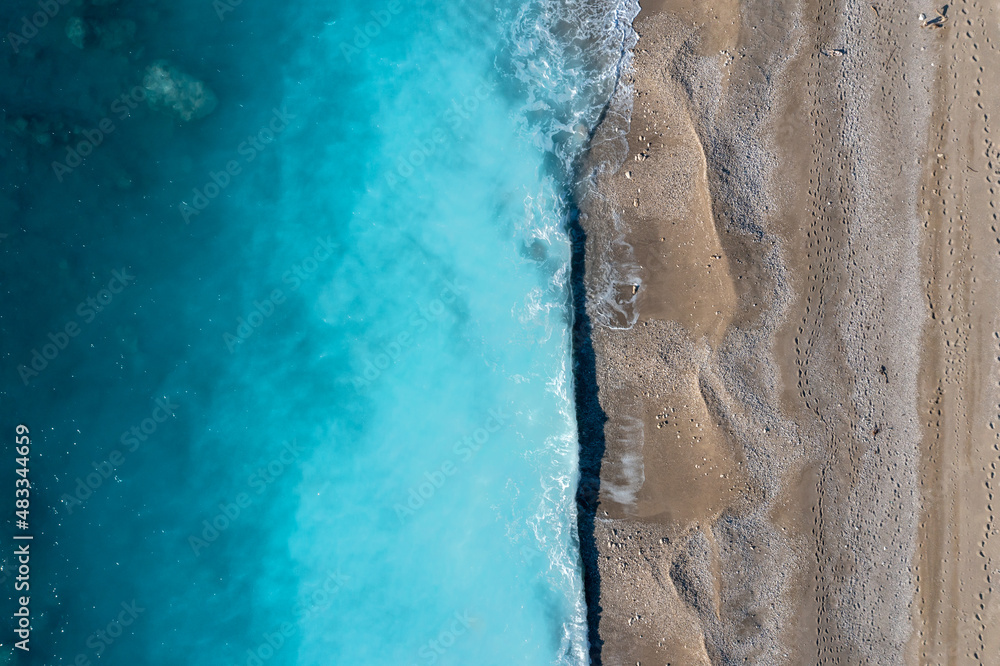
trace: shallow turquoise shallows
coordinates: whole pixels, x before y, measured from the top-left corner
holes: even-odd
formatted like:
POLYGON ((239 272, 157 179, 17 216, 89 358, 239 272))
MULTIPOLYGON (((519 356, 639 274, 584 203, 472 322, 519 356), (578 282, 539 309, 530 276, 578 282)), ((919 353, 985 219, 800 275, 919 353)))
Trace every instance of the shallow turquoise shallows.
POLYGON ((613 88, 628 18, 616 0, 410 0, 218 2, 188 0, 161 12, 145 58, 163 57, 204 79, 220 98, 215 113, 185 125, 146 112, 125 120, 99 154, 55 188, 50 171, 38 166, 36 194, 21 212, 25 234, 0 247, 24 269, 46 274, 14 294, 21 324, 7 349, 3 396, 35 429, 37 510, 36 662, 71 665, 81 655, 94 664, 511 665, 587 664, 586 621, 574 502, 578 461, 570 338, 568 196, 580 153, 613 88), (27 387, 13 368, 77 312, 74 305, 123 269, 135 280, 27 387), (108 643, 106 628, 124 612, 130 624, 108 643), (124 172, 132 179, 129 189, 106 186, 124 172), (46 224, 65 224, 69 235, 43 233, 46 224), (111 477, 86 481, 112 459, 111 477))

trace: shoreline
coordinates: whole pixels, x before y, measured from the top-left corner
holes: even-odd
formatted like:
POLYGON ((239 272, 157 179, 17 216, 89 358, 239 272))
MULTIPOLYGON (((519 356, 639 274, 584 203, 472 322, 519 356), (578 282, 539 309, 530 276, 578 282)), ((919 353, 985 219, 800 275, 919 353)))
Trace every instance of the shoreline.
POLYGON ((628 81, 634 93, 630 122, 612 111, 595 133, 579 197, 582 276, 592 363, 577 394, 584 454, 579 498, 594 663, 936 663, 962 646, 968 664, 1000 640, 982 613, 1000 619, 1000 599, 992 602, 1000 558, 992 507, 996 464, 997 392, 998 308, 983 291, 1000 283, 994 165, 984 78, 998 78, 979 60, 998 59, 986 19, 996 12, 969 1, 953 8, 944 28, 925 27, 914 9, 814 2, 730 3, 714 7, 662 1, 645 3, 634 24, 639 36, 628 81), (628 137, 628 159, 614 174, 600 168, 616 131, 628 137), (967 585, 981 585, 981 602, 959 601, 967 585), (941 610, 968 602, 964 618, 944 618, 941 610), (584 530, 584 507, 594 516, 584 530))

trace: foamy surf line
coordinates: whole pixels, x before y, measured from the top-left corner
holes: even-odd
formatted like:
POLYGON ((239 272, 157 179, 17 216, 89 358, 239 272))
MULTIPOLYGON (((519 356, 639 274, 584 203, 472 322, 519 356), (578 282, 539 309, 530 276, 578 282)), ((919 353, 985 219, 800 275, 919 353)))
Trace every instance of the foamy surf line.
MULTIPOLYGON (((574 204, 572 181, 577 177, 588 137, 605 111, 622 115, 626 122, 617 140, 620 144, 603 168, 618 169, 628 149, 624 142, 633 97, 622 78, 629 68, 636 36, 631 25, 640 8, 635 0, 611 3, 543 3, 548 12, 536 16, 524 9, 511 24, 512 39, 521 41, 515 53, 534 55, 532 62, 558 62, 565 66, 541 73, 526 67, 514 67, 529 91, 525 111, 557 107, 551 96, 558 96, 562 89, 580 89, 565 80, 567 73, 579 74, 589 56, 593 69, 587 77, 591 103, 581 105, 559 120, 551 119, 540 127, 541 138, 535 140, 558 158, 563 186, 559 207, 561 214, 555 228, 548 224, 536 237, 547 239, 558 238, 567 252, 552 282, 564 309, 568 307, 570 248, 566 218, 574 204), (552 35, 551 25, 574 26, 575 32, 563 29, 560 42, 547 42, 536 35, 552 35), (521 73, 527 71, 542 80, 544 85, 521 73)), ((567 352, 562 372, 550 381, 551 390, 561 397, 568 432, 546 441, 546 450, 559 452, 573 461, 574 470, 570 475, 555 473, 541 483, 546 490, 538 510, 537 524, 557 528, 555 543, 562 546, 567 540, 573 548, 553 547, 542 529, 536 528, 534 537, 550 558, 553 584, 567 585, 577 590, 574 614, 563 625, 563 644, 558 664, 590 664, 586 604, 582 589, 582 565, 577 521, 576 488, 579 481, 579 443, 573 394, 571 325, 564 330, 564 347, 567 352), (567 527, 566 515, 573 517, 567 527)), ((616 281, 635 282, 627 260, 617 262, 626 275, 616 281)))

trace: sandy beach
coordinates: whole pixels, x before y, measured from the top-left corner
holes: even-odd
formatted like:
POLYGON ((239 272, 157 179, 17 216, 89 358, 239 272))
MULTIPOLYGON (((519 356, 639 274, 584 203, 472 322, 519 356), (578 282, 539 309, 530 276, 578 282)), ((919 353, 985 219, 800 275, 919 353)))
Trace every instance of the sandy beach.
POLYGON ((584 447, 600 459, 583 467, 582 513, 593 512, 589 530, 581 528, 591 610, 592 656, 604 664, 1000 664, 1000 545, 995 518, 996 467, 1000 459, 1000 238, 997 207, 1000 151, 990 127, 1000 104, 999 7, 983 2, 931 3, 647 0, 633 25, 639 37, 624 84, 629 103, 610 109, 593 139, 590 163, 581 173, 580 204, 594 399, 579 401, 582 415, 584 447), (622 130, 629 137, 625 159, 608 159, 622 130))

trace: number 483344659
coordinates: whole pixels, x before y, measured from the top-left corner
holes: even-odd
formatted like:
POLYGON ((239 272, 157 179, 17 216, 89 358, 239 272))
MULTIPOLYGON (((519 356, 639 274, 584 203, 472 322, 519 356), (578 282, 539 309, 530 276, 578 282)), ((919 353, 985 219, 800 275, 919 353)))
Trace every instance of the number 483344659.
POLYGON ((28 478, 29 468, 30 440, 28 427, 19 424, 16 428, 17 435, 16 440, 17 445, 16 450, 17 456, 16 461, 17 465, 16 472, 19 477, 16 481, 16 514, 19 520, 27 521, 29 512, 30 482, 28 478))

